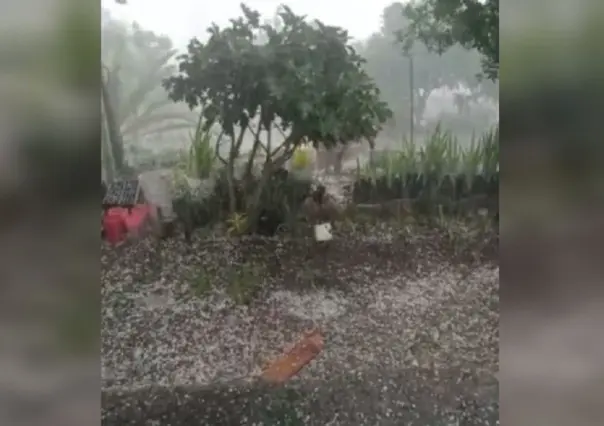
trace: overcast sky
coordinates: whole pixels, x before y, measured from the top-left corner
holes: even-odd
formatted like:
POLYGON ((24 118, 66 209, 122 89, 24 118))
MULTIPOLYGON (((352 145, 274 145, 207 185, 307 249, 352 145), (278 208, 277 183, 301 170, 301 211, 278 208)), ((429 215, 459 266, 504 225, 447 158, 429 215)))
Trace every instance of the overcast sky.
MULTIPOLYGON (((144 28, 168 35, 178 47, 184 47, 192 36, 203 37, 207 27, 214 21, 221 26, 228 23, 228 19, 240 16, 240 0, 218 0, 212 1, 190 0, 129 0, 127 5, 116 4, 114 0, 102 0, 103 7, 109 9, 114 17, 128 21, 138 21, 144 28)), ((245 4, 261 13, 262 17, 271 18, 280 4, 287 4, 296 14, 305 14, 311 19, 319 19, 327 24, 340 26, 347 29, 352 37, 362 40, 380 28, 382 10, 393 0, 365 0, 354 2, 339 0, 246 0, 245 4)))

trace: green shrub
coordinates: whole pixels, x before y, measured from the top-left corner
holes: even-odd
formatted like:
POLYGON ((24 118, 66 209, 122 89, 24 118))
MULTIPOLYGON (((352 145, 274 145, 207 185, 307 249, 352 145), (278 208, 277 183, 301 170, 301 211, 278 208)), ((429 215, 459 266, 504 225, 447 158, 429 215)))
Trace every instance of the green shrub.
POLYGON ((374 178, 383 177, 387 179, 394 177, 403 177, 410 174, 418 174, 426 176, 435 176, 441 181, 447 176, 463 174, 470 178, 480 174, 490 178, 498 172, 499 156, 499 131, 498 127, 476 138, 472 138, 468 148, 463 148, 459 141, 451 132, 442 130, 439 124, 427 138, 423 146, 417 146, 404 139, 400 149, 387 152, 377 152, 370 163, 358 168, 359 177, 374 178))
POLYGON ((469 195, 497 195, 499 164, 499 131, 497 127, 479 137, 473 137, 468 147, 463 147, 453 134, 437 126, 420 147, 403 140, 401 149, 388 152, 375 153, 371 161, 363 167, 358 164, 358 179, 354 189, 353 198, 359 202, 381 202, 395 198, 415 198, 425 211, 433 210, 434 206, 445 203, 450 205, 447 210, 455 210, 456 201, 469 195))

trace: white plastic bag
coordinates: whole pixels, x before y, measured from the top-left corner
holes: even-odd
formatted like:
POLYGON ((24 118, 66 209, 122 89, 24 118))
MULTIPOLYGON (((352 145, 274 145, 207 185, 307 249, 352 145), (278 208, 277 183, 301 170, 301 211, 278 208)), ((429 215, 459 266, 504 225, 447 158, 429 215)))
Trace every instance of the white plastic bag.
POLYGON ((316 241, 321 242, 328 241, 332 240, 333 237, 332 232, 332 227, 331 223, 323 223, 321 224, 315 225, 314 229, 316 241))

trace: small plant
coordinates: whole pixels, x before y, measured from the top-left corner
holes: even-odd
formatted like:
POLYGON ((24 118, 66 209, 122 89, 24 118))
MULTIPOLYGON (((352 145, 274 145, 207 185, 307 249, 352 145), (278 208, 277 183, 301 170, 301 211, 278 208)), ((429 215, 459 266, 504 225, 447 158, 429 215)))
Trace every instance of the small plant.
MULTIPOLYGON (((175 168, 175 173, 179 175, 180 184, 186 183, 186 177, 198 179, 205 179, 209 178, 214 168, 216 161, 216 154, 214 148, 213 135, 211 129, 204 130, 204 126, 203 115, 200 115, 195 132, 190 135, 191 144, 187 151, 179 153, 179 160, 175 168)), ((179 183, 177 180, 177 187, 179 183)))
POLYGON ((468 188, 471 187, 474 177, 482 172, 481 168, 483 161, 483 155, 482 138, 477 139, 473 136, 469 147, 463 152, 462 169, 461 171, 465 179, 465 183, 468 188))
POLYGON ((260 287, 262 276, 262 269, 257 265, 249 263, 244 263, 232 269, 227 289, 228 296, 238 305, 248 305, 256 295, 260 287))
POLYGON ((489 132, 484 134, 479 140, 479 144, 482 148, 481 157, 482 162, 481 167, 483 175, 489 177, 499 173, 499 127, 497 126, 489 132))
POLYGON ((419 151, 419 157, 422 175, 427 176, 431 175, 437 177, 441 183, 445 176, 457 174, 460 169, 461 157, 461 153, 457 139, 453 136, 451 132, 441 130, 440 123, 427 140, 424 147, 419 151))
POLYGON ((194 276, 190 284, 190 285, 196 296, 201 297, 207 294, 212 288, 212 283, 210 275, 200 270, 198 275, 194 276))
POLYGON ((199 118, 196 129, 194 134, 191 134, 191 145, 189 151, 189 156, 188 171, 195 177, 199 179, 207 179, 210 175, 214 167, 216 158, 216 153, 213 144, 213 136, 211 128, 204 130, 205 122, 203 112, 199 118))
POLYGON ((248 224, 247 217, 245 214, 236 212, 231 215, 226 221, 227 225, 227 233, 232 236, 236 236, 241 235, 246 231, 248 224))
POLYGON ((181 165, 180 165, 173 170, 174 182, 174 189, 178 195, 184 198, 190 198, 191 194, 190 188, 187 180, 187 176, 186 169, 181 165))
POLYGON ((439 124, 427 138, 423 146, 416 146, 403 139, 403 143, 399 150, 376 153, 371 163, 363 165, 357 164, 357 174, 359 181, 355 185, 355 198, 361 202, 384 202, 398 198, 411 198, 418 201, 418 211, 437 213, 435 205, 451 201, 455 202, 469 195, 496 195, 499 169, 499 139, 497 127, 479 137, 473 137, 469 147, 465 148, 451 132, 444 131, 439 124))

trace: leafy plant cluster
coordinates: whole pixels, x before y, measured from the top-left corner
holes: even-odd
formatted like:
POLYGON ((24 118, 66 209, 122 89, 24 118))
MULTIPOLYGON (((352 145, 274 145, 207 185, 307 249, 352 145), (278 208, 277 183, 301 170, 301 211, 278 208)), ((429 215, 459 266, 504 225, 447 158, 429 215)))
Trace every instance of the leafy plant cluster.
POLYGON ((176 167, 181 176, 186 176, 196 179, 208 179, 216 169, 217 163, 217 156, 215 147, 216 141, 212 129, 204 129, 203 115, 201 114, 194 132, 190 134, 190 145, 188 151, 181 153, 180 161, 176 167))
POLYGON ((470 176, 478 174, 492 175, 498 172, 499 164, 499 131, 498 126, 477 137, 473 137, 469 144, 465 147, 452 132, 444 130, 439 124, 426 138, 422 145, 412 144, 404 138, 400 150, 384 152, 376 152, 372 161, 357 170, 364 176, 375 177, 382 176, 391 177, 400 176, 408 173, 431 174, 436 174, 442 177, 452 174, 464 174, 470 176))
POLYGON ((231 28, 221 29, 215 25, 209 29, 210 39, 205 44, 194 38, 190 43, 187 54, 181 56, 180 75, 167 79, 165 85, 174 101, 185 101, 190 107, 205 106, 204 115, 209 126, 218 121, 223 128, 225 134, 235 140, 236 127, 243 134, 255 118, 259 120, 254 136, 260 131, 270 131, 273 124, 285 131, 292 130, 288 142, 296 146, 306 139, 316 144, 334 145, 363 137, 374 137, 389 113, 387 106, 379 100, 379 91, 361 67, 364 61, 348 44, 349 38, 346 31, 338 27, 328 26, 318 21, 309 24, 303 16, 297 16, 287 6, 278 14, 283 24, 279 30, 268 24, 260 24, 260 14, 242 5, 244 17, 231 20, 231 28), (266 43, 258 43, 259 33, 266 36, 266 43), (345 120, 352 117, 358 118, 353 124, 345 120))
POLYGON ((235 189, 235 212, 230 212, 229 199, 229 185, 226 175, 226 171, 224 167, 217 170, 209 195, 201 192, 182 191, 180 196, 173 202, 174 210, 189 233, 194 229, 222 222, 226 224, 228 234, 234 236, 241 235, 249 231, 250 227, 254 228, 255 232, 266 235, 273 235, 280 229, 285 226, 293 227, 298 217, 298 213, 303 201, 311 191, 311 183, 305 179, 300 179, 283 169, 278 173, 274 174, 269 181, 265 184, 261 193, 260 210, 256 219, 251 218, 245 212, 245 193, 256 190, 260 183, 258 178, 252 178, 246 181, 238 180, 235 189), (257 220, 252 225, 249 220, 257 220))
POLYGON ((475 49, 482 55, 482 67, 484 75, 491 80, 497 80, 499 76, 499 0, 420 0, 406 4, 403 10, 403 14, 411 23, 408 29, 399 33, 399 39, 402 43, 404 50, 408 50, 417 39, 430 49, 441 54, 457 44, 467 49, 475 49))
POLYGON ((227 143, 229 155, 216 157, 224 166, 230 213, 243 212, 248 219, 249 231, 254 232, 263 214, 267 214, 265 200, 277 198, 274 178, 300 145, 306 143, 328 147, 360 140, 372 141, 391 113, 386 104, 380 100, 380 92, 362 68, 363 60, 350 45, 347 32, 340 28, 326 25, 318 21, 310 22, 285 7, 278 13, 279 25, 260 24, 260 14, 242 5, 243 17, 232 19, 227 29, 214 25, 208 29, 210 36, 206 44, 194 38, 189 44, 187 53, 179 57, 179 73, 165 80, 164 85, 174 102, 185 102, 191 109, 202 106, 204 122, 202 129, 206 131, 216 125, 220 128, 217 144, 227 143), (235 169, 246 134, 251 134, 254 143, 241 177, 236 176, 235 169), (259 151, 265 154, 259 177, 254 175, 259 151))
POLYGON ((407 33, 418 27, 414 16, 407 16, 404 11, 411 6, 406 2, 393 2, 383 9, 381 28, 361 43, 359 43, 359 52, 367 61, 365 67, 369 75, 374 78, 382 93, 382 99, 387 102, 395 115, 385 130, 391 138, 410 131, 410 121, 413 116, 414 132, 422 132, 432 119, 426 110, 431 96, 435 90, 445 87, 455 92, 455 103, 458 108, 455 124, 464 131, 469 128, 487 129, 481 116, 489 108, 488 103, 497 99, 497 84, 488 79, 476 78, 481 69, 481 54, 475 49, 469 49, 460 45, 454 45, 441 54, 432 47, 420 42, 410 44, 407 49, 402 51, 401 44, 397 42, 398 34, 407 33), (463 93, 459 91, 460 86, 464 88, 463 93))
POLYGON ((437 127, 421 147, 416 146, 404 141, 401 149, 393 152, 377 153, 368 165, 357 168, 358 174, 352 197, 358 202, 379 202, 402 198, 410 199, 431 198, 436 204, 436 199, 460 200, 473 195, 496 197, 498 193, 499 175, 499 129, 495 128, 472 141, 465 149, 454 135, 437 127))

